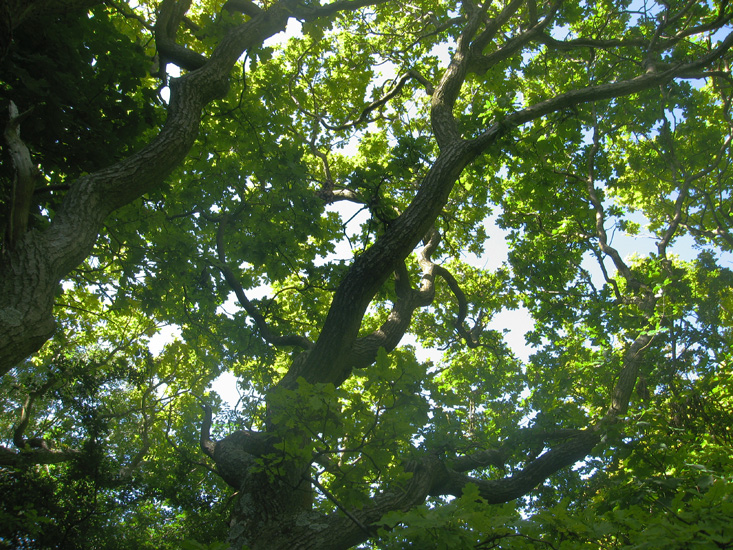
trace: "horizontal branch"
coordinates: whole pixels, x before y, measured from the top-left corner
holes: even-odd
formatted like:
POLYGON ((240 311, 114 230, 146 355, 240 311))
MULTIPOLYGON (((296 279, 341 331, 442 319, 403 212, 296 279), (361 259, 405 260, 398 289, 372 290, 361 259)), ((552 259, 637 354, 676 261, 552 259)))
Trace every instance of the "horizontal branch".
POLYGON ((18 468, 26 468, 35 465, 57 464, 70 461, 80 457, 82 453, 77 450, 61 450, 38 448, 28 450, 14 451, 3 446, 0 446, 0 466, 6 466, 18 468))
POLYGON ((311 21, 319 18, 331 16, 339 12, 346 11, 352 11, 361 8, 386 3, 390 0, 337 0, 326 5, 317 7, 309 6, 302 3, 292 9, 293 16, 300 20, 307 21, 311 21))
POLYGON ((572 90, 540 102, 515 112, 498 121, 471 142, 480 150, 484 150, 495 141, 497 134, 503 133, 504 129, 513 128, 542 117, 550 113, 566 109, 587 102, 605 100, 625 96, 655 87, 666 83, 677 78, 683 78, 689 74, 696 74, 702 69, 721 57, 733 46, 733 33, 730 33, 716 48, 692 62, 679 64, 669 67, 664 70, 651 70, 642 75, 622 81, 590 86, 584 88, 572 90))
POLYGON ((446 476, 440 476, 435 486, 431 488, 430 494, 434 496, 443 495, 461 496, 464 487, 470 483, 478 486, 481 497, 491 504, 505 503, 525 495, 543 482, 552 475, 586 457, 601 440, 600 434, 594 430, 585 430, 578 433, 564 442, 546 452, 527 464, 518 472, 510 476, 496 480, 485 480, 467 475, 455 470, 450 470, 446 476))

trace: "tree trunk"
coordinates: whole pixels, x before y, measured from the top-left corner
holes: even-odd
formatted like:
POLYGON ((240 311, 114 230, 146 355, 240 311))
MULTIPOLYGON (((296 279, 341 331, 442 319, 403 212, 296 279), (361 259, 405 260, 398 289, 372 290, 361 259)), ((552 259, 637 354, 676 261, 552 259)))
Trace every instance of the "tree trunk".
POLYGON ((55 324, 52 314, 53 301, 58 281, 52 274, 46 247, 36 237, 36 233, 32 232, 24 235, 12 250, 7 250, 0 258, 0 332, 2 343, 0 347, 0 375, 4 374, 21 361, 39 349, 54 332, 55 324))

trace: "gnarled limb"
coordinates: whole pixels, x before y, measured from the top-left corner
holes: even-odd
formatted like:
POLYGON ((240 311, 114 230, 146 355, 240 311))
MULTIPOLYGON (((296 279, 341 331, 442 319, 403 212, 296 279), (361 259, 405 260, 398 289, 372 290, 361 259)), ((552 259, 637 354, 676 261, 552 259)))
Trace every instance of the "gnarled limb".
POLYGON ((57 464, 74 460, 82 456, 81 452, 73 449, 67 450, 44 448, 42 447, 34 448, 29 451, 16 452, 3 446, 0 446, 0 465, 18 468, 25 468, 37 465, 57 464))
POLYGON ((697 60, 687 63, 682 63, 667 67, 662 70, 653 70, 632 78, 615 82, 588 86, 557 95, 515 112, 498 121, 473 140, 473 144, 481 150, 485 150, 494 143, 498 135, 513 127, 535 120, 550 113, 584 103, 624 96, 664 84, 676 78, 682 78, 690 74, 695 74, 708 65, 721 57, 733 47, 733 33, 729 33, 716 48, 701 56, 697 60))
POLYGON ((236 489, 240 488, 255 460, 267 453, 274 451, 266 434, 247 430, 238 430, 217 441, 212 439, 210 433, 212 421, 212 410, 209 404, 201 399, 204 415, 200 433, 200 446, 203 452, 215 462, 217 473, 231 486, 236 489))
POLYGON ((251 0, 227 0, 223 7, 226 10, 240 12, 250 17, 254 17, 261 14, 264 11, 251 0))
POLYGON ((19 417, 13 431, 13 443, 18 450, 13 450, 0 445, 0 465, 22 468, 31 466, 67 462, 81 456, 81 451, 74 449, 55 449, 52 441, 38 436, 27 439, 26 434, 35 401, 44 395, 59 382, 56 377, 50 377, 41 387, 28 393, 21 407, 19 417))
POLYGON ((416 309, 427 306, 433 301, 435 293, 433 268, 434 264, 428 260, 439 242, 439 233, 433 229, 424 239, 425 244, 418 254, 423 272, 420 289, 413 289, 409 283, 409 276, 403 262, 395 272, 395 285, 398 297, 388 318, 382 326, 371 334, 357 339, 354 344, 349 360, 352 364, 352 368, 363 368, 369 366, 375 361, 380 347, 389 352, 395 348, 409 327, 412 315, 416 309))
MULTIPOLYGON (((15 248, 0 258, 0 374, 4 374, 17 363, 38 349, 53 333, 54 323, 51 311, 57 283, 89 254, 105 219, 111 212, 137 198, 165 179, 184 159, 197 135, 202 107, 226 92, 230 71, 243 52, 262 43, 264 39, 283 30, 295 4, 294 0, 280 0, 263 13, 230 30, 214 50, 209 60, 199 68, 172 81, 167 121, 161 131, 149 144, 118 163, 80 178, 72 183, 49 228, 42 232, 19 235, 15 248)), ((166 0, 159 26, 163 39, 169 37, 180 21, 186 3, 166 0)), ((353 3, 347 2, 339 9, 348 9, 353 3)))
POLYGON ((32 161, 30 151, 20 137, 20 123, 31 113, 32 109, 20 114, 14 102, 10 100, 9 107, 9 119, 4 131, 4 138, 7 144, 15 171, 10 202, 10 209, 4 242, 0 243, 4 247, 14 248, 20 239, 26 232, 32 203, 33 194, 39 174, 38 170, 32 161))
POLYGON ((322 6, 314 6, 303 3, 297 3, 292 8, 292 12, 294 16, 305 21, 310 21, 321 18, 331 16, 342 11, 352 11, 363 7, 376 5, 388 2, 390 0, 338 0, 322 6))
POLYGON ((164 0, 160 6, 155 26, 156 45, 163 64, 169 61, 186 70, 194 70, 203 67, 207 61, 205 57, 177 43, 175 39, 178 28, 191 4, 191 0, 164 0))
POLYGON ((510 57, 520 50, 528 43, 538 38, 552 22, 557 11, 563 2, 557 0, 550 8, 547 15, 540 21, 535 23, 527 30, 509 40, 500 48, 496 52, 486 55, 481 52, 495 35, 497 29, 501 28, 514 14, 518 8, 515 4, 521 4, 521 2, 514 2, 505 8, 497 19, 497 25, 491 24, 472 45, 471 50, 470 71, 481 75, 504 60, 510 57))
POLYGON ((26 439, 25 433, 29 423, 35 400, 42 396, 52 388, 59 381, 54 377, 50 377, 41 387, 36 390, 29 392, 21 408, 19 418, 13 432, 13 443, 17 448, 22 450, 31 447, 49 449, 49 443, 39 438, 26 439))
POLYGON ((429 493, 434 496, 441 495, 460 496, 465 485, 469 483, 477 485, 481 496, 490 504, 509 502, 526 494, 553 474, 573 464, 587 456, 601 440, 601 434, 592 429, 577 432, 562 443, 546 452, 525 465, 516 474, 497 480, 485 480, 463 474, 455 470, 449 470, 436 476, 436 482, 429 493))

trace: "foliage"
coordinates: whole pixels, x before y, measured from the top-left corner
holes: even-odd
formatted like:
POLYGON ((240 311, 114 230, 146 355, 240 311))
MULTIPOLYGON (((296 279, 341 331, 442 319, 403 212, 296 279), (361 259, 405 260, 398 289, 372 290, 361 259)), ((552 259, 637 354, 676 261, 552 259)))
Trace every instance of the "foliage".
POLYGON ((726 2, 623 0, 544 2, 365 1, 315 2, 227 0, 36 1, 3 6, 0 19, 10 38, 0 44, 0 101, 5 129, 0 170, 0 330, 0 404, 0 548, 292 548, 295 542, 313 548, 731 548, 733 430, 731 167, 731 6, 726 2), (20 155, 33 160, 30 206, 23 213, 20 155), (48 308, 56 322, 56 333, 39 335, 32 312, 48 308), (23 344, 34 354, 6 361, 23 344), (224 379, 233 386, 227 396, 215 393, 224 379))

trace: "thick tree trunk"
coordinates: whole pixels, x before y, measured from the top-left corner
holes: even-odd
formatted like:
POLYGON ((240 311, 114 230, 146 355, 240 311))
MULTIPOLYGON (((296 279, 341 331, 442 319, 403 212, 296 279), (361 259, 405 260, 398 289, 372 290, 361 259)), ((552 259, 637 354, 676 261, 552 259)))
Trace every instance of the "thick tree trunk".
POLYGON ((4 374, 41 347, 54 331, 52 308, 55 295, 61 280, 90 254, 105 219, 111 212, 133 201, 164 180, 183 160, 196 139, 203 107, 226 92, 231 69, 243 52, 284 29, 291 14, 288 2, 284 2, 241 25, 228 33, 203 67, 171 81, 171 97, 166 124, 158 135, 143 149, 114 165, 79 179, 73 183, 50 227, 43 232, 31 231, 16 237, 13 247, 4 250, 0 258, 0 375, 4 374))
POLYGON ((244 481, 232 515, 229 537, 232 548, 269 549, 281 549, 299 548, 297 541, 303 537, 304 529, 319 515, 311 513, 312 493, 309 480, 303 474, 303 469, 296 469, 291 476, 276 476, 271 472, 261 471, 254 465, 247 474, 244 481))
POLYGON ((46 248, 33 233, 26 233, 12 250, 8 250, 0 258, 0 344, 0 376, 18 363, 39 349, 54 332, 55 323, 52 314, 52 309, 55 291, 59 281, 53 277, 46 248))

